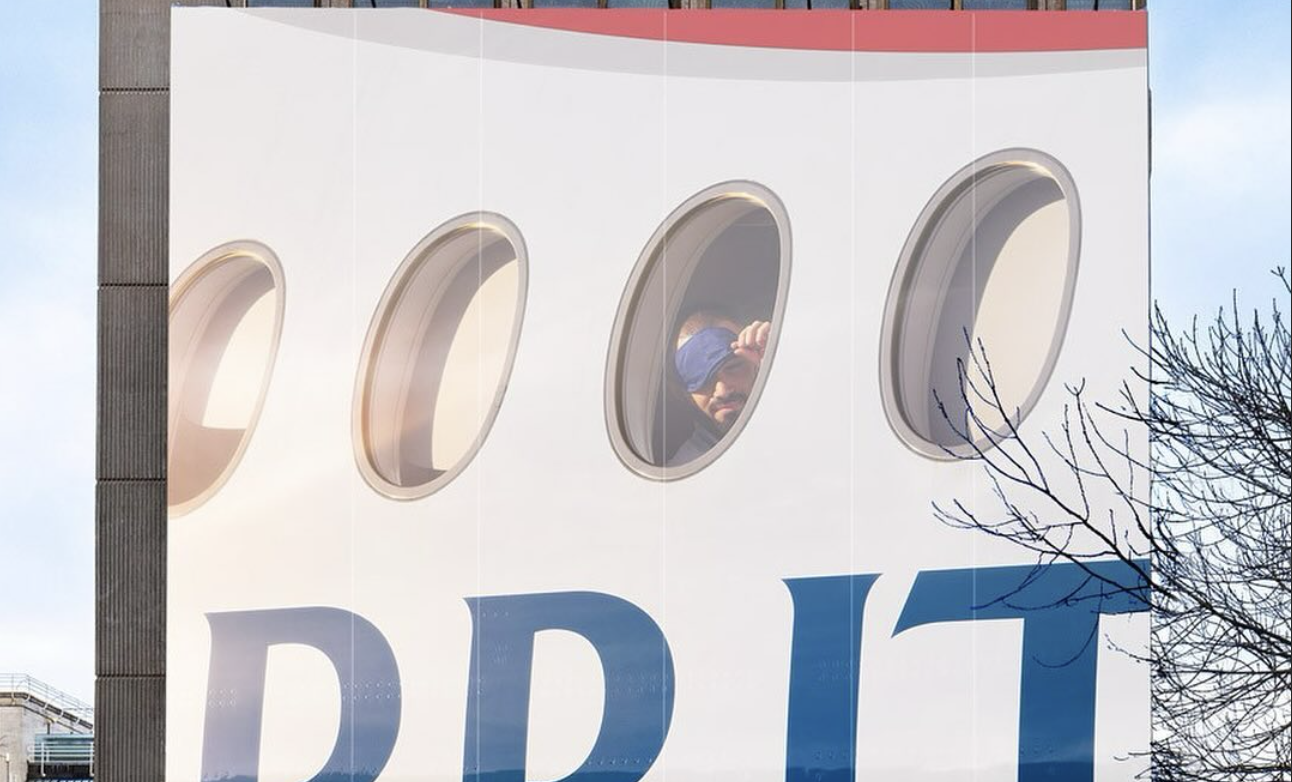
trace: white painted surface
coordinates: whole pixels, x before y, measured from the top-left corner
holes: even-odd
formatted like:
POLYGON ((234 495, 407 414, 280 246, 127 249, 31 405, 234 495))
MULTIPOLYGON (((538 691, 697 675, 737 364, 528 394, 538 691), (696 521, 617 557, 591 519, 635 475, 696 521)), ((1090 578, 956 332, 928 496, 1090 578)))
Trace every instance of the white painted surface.
MULTIPOLYGON (((906 449, 886 424, 877 375, 880 321, 894 265, 916 216, 947 177, 981 154, 1015 145, 1040 149, 1064 162, 1081 189, 1084 233, 1074 312, 1054 377, 1027 423, 1029 431, 1054 430, 1061 419, 1065 381, 1087 380, 1090 395, 1110 400, 1135 357, 1120 332, 1143 335, 1147 311, 1147 129, 1144 57, 1115 53, 924 55, 759 50, 584 36, 422 12, 311 12, 309 30, 289 12, 176 9, 173 16, 171 263, 175 274, 210 246, 242 237, 266 243, 280 258, 286 279, 285 318, 276 366, 257 430, 236 471, 208 503, 170 524, 167 777, 176 782, 198 778, 209 643, 204 612, 329 604, 362 614, 385 634, 399 662, 404 692, 400 739, 381 780, 461 780, 471 629, 465 596, 588 589, 620 596, 650 613, 670 640, 678 681, 671 735, 648 780, 783 780, 791 613, 785 577, 883 572, 867 605, 858 735, 859 779, 1012 781, 1016 751, 1020 622, 932 626, 889 637, 916 571, 1029 561, 1018 550, 935 522, 929 503, 958 497, 988 508, 990 489, 976 466, 933 462, 906 449), (757 410, 737 443, 700 475, 674 483, 652 483, 629 472, 611 453, 601 407, 607 343, 624 284, 648 236, 671 210, 701 188, 736 177, 760 182, 783 199, 794 231, 790 291, 775 364, 757 410), (517 358, 500 412, 480 453, 457 479, 423 501, 394 502, 372 491, 356 470, 350 437, 355 371, 373 309, 407 250, 443 220, 477 208, 500 213, 518 225, 529 251, 529 291, 517 358), (704 63, 731 62, 729 55, 801 74, 796 79, 706 77, 704 63), (599 70, 597 56, 609 50, 620 66, 599 70), (996 75, 971 80, 973 64, 996 75)), ((557 739, 549 722, 534 733, 555 743, 530 750, 542 779, 568 771, 600 709, 590 655, 543 641, 536 659, 533 708, 577 725, 557 739)), ((1147 672, 1103 649, 1099 685, 1097 781, 1130 780, 1139 767, 1114 759, 1147 743, 1147 672)), ((1116 632, 1127 643, 1143 642, 1148 624, 1141 615, 1116 632)))

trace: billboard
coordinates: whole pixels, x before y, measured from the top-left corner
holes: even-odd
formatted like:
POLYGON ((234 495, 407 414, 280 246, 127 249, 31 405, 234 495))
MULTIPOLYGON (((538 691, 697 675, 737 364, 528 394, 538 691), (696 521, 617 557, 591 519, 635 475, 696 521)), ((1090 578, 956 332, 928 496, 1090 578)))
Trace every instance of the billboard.
POLYGON ((571 11, 174 9, 171 122, 167 771, 169 780, 467 780, 471 782, 689 780, 1132 780, 1148 743, 1147 613, 1122 564, 1044 562, 994 539, 939 523, 933 502, 992 512, 995 488, 972 457, 1011 425, 1038 435, 1061 428, 1070 382, 1112 399, 1146 329, 1149 135, 1143 14, 571 11), (963 392, 975 345, 988 355, 1003 405, 995 418, 963 392))

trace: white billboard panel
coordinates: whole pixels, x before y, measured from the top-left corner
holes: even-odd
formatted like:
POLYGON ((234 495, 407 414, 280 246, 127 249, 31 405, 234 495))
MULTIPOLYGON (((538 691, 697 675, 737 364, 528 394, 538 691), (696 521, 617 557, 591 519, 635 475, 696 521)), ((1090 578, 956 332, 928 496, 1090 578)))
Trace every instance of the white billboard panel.
POLYGON ((170 780, 467 780, 471 782, 689 780, 941 780, 1103 782, 1134 779, 1148 743, 1148 671, 1125 652, 1145 648, 1148 622, 1137 573, 1118 563, 1043 564, 999 541, 938 522, 933 502, 991 511, 994 487, 968 456, 1009 423, 958 403, 967 338, 987 351, 1012 422, 1037 435, 1061 428, 1069 382, 1107 400, 1117 393, 1146 325, 1148 128, 1144 18, 1139 14, 554 11, 479 12, 174 9, 172 57, 170 411, 167 769, 170 780))

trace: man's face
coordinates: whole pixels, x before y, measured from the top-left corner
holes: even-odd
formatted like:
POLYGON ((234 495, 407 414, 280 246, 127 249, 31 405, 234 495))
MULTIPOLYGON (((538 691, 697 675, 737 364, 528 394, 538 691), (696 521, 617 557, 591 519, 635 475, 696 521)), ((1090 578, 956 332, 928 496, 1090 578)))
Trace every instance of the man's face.
POLYGON ((757 374, 757 365, 744 356, 737 354, 729 358, 718 370, 708 385, 690 394, 693 401, 702 413, 714 423, 719 430, 725 432, 734 424, 745 406, 757 374))

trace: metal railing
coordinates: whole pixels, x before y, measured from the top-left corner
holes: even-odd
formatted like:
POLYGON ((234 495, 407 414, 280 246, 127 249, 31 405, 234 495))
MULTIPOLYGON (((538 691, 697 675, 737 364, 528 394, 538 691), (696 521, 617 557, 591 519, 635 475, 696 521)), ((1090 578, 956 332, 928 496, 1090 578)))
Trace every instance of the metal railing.
POLYGON ((48 685, 26 674, 0 674, 0 705, 16 702, 20 702, 54 717, 62 717, 73 730, 87 732, 93 729, 94 710, 92 706, 69 694, 48 685))
POLYGON ((52 766, 92 766, 94 758, 94 734, 54 733, 56 734, 36 734, 34 743, 27 748, 29 765, 52 766))

